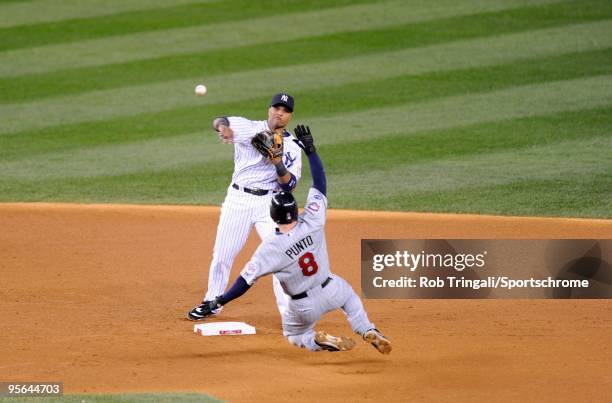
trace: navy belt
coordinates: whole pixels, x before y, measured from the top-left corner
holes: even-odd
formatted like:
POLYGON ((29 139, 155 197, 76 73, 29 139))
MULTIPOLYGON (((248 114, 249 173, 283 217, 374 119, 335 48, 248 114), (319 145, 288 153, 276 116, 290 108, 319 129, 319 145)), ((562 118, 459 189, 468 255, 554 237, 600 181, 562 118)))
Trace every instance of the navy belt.
MULTIPOLYGON (((299 294, 291 296, 291 299, 296 300, 302 299, 308 297, 308 293, 306 291, 299 294)), ((321 284, 321 288, 325 288, 330 282, 332 279, 333 278, 329 277, 321 284)))
POLYGON ((274 192, 273 190, 257 189, 252 189, 244 187, 241 187, 235 183, 231 183, 233 184, 231 185, 234 189, 241 190, 247 193, 258 196, 262 196, 274 192))

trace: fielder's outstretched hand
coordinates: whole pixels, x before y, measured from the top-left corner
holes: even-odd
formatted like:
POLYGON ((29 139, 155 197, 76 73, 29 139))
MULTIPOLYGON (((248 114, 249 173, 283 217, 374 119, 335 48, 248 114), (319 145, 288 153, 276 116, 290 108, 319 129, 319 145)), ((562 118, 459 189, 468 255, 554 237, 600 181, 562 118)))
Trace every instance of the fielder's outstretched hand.
POLYGON ((310 155, 316 151, 313 138, 309 127, 302 125, 298 125, 294 130, 295 135, 299 141, 298 145, 303 149, 306 155, 310 155))
POLYGON ((217 131, 219 137, 224 143, 229 144, 233 142, 233 131, 230 127, 230 123, 227 117, 219 117, 214 119, 212 126, 215 131, 217 131))
POLYGON ((225 144, 231 144, 233 141, 233 131, 230 127, 226 126, 221 126, 219 131, 218 134, 221 141, 225 144))

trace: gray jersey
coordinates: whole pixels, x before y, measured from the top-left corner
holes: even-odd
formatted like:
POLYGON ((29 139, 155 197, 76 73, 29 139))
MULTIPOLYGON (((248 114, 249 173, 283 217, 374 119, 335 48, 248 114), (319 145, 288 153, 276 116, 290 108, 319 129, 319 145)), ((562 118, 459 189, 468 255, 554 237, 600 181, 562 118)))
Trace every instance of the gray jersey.
POLYGON ((258 278, 271 273, 275 274, 286 294, 291 295, 299 294, 323 283, 330 275, 329 261, 324 229, 326 219, 327 197, 315 188, 311 188, 308 197, 303 213, 298 217, 297 224, 290 232, 283 234, 278 232, 266 238, 258 248, 251 259, 242 270, 241 275, 251 286, 258 278))

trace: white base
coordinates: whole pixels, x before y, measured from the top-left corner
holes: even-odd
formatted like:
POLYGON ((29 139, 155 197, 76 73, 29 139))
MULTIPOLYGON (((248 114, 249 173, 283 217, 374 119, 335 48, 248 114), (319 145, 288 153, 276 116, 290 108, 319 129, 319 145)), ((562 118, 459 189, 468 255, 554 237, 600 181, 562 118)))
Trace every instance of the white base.
POLYGON ((234 335, 243 335, 256 334, 256 328, 243 322, 213 322, 211 323, 194 324, 194 333, 204 336, 234 335))

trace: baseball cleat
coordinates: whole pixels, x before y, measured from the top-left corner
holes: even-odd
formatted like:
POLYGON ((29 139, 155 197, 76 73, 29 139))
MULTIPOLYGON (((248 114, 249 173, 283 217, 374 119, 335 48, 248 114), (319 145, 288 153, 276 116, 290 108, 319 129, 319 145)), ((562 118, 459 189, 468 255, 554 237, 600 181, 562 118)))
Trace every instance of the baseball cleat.
MULTIPOLYGON (((195 307, 187 313, 187 319, 193 321, 199 321, 203 320, 207 317, 212 316, 209 314, 204 313, 207 312, 205 306, 204 301, 203 303, 195 307)), ((219 313, 220 309, 217 310, 212 312, 215 314, 219 313)))
POLYGON ((367 331, 363 334, 363 339, 373 345, 380 353, 384 354, 388 354, 391 352, 392 348, 390 341, 384 337, 384 335, 374 328, 367 331))
POLYGON ((347 337, 338 337, 330 335, 322 331, 318 331, 315 335, 315 343, 324 350, 331 351, 346 351, 350 350, 355 347, 356 343, 351 339, 347 337))

